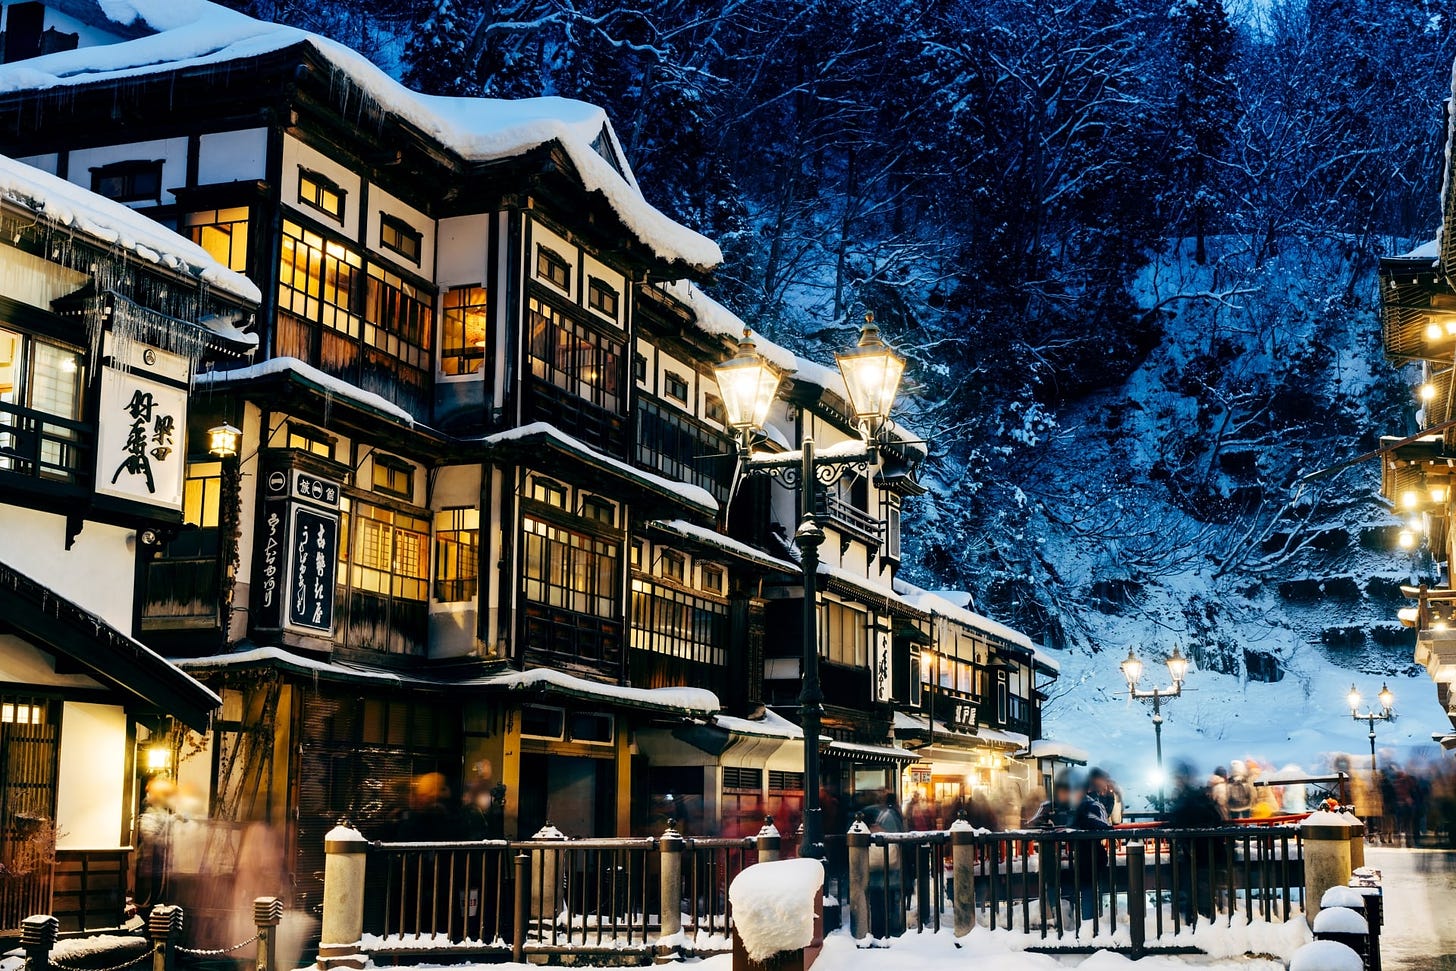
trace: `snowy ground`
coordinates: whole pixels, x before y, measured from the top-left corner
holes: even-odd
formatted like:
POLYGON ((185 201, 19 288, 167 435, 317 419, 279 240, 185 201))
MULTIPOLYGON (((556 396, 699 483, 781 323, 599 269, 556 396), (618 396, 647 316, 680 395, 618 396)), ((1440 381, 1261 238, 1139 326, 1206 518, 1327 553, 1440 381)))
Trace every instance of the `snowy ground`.
MULTIPOLYGON (((1296 652, 1284 680, 1271 684, 1244 682, 1236 677, 1194 670, 1188 677, 1184 695, 1165 704, 1163 738, 1165 766, 1182 757, 1204 774, 1235 759, 1252 760, 1280 769, 1293 766, 1312 774, 1326 774, 1341 753, 1355 757, 1354 766, 1369 766, 1368 723, 1352 721, 1345 699, 1353 679, 1371 704, 1384 679, 1333 665, 1315 649, 1296 652)), ((1062 668, 1055 699, 1046 706, 1045 735, 1071 742, 1088 751, 1092 763, 1108 768, 1123 787, 1129 810, 1145 810, 1157 784, 1154 732, 1147 705, 1129 702, 1119 665, 1129 645, 1109 641, 1102 653, 1057 652, 1062 668)), ((1376 723, 1377 749, 1382 766, 1440 759, 1441 751, 1431 739, 1432 731, 1450 731, 1450 721, 1436 699, 1435 685, 1424 675, 1388 679, 1396 700, 1397 721, 1376 723)), ((1160 661, 1138 644, 1147 668, 1147 687, 1156 674, 1168 679, 1160 661)))
POLYGON ((1385 915, 1381 951, 1383 971, 1456 971, 1456 924, 1451 918, 1456 912, 1456 852, 1445 850, 1418 850, 1372 847, 1367 849, 1367 864, 1381 868, 1384 877, 1385 915))

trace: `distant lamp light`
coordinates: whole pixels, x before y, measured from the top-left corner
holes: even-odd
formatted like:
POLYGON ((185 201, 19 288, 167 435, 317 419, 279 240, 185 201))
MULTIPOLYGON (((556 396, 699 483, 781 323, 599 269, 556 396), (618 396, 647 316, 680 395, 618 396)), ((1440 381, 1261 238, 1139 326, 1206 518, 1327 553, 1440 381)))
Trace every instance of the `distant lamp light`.
POLYGON ((1448 316, 1445 323, 1445 330, 1448 335, 1456 335, 1456 317, 1450 317, 1448 316))
POLYGON ((1378 696, 1383 711, 1388 713, 1392 710, 1394 701, 1393 691, 1392 693, 1387 684, 1383 684, 1378 696))
POLYGON ((1437 394, 1437 388, 1433 383, 1425 382, 1419 386, 1418 393, 1420 400, 1428 403, 1434 400, 1437 394))
POLYGON ((148 772, 159 773, 168 771, 171 767, 172 759, 170 747, 159 742, 148 746, 145 750, 145 764, 148 772))
POLYGON ((1409 550, 1415 547, 1417 538, 1415 532, 1409 529, 1402 529, 1398 535, 1398 544, 1400 548, 1409 550))
POLYGON ((1181 654, 1180 648, 1176 647, 1167 659, 1166 663, 1172 679, 1175 684, 1179 684, 1185 679, 1189 665, 1189 660, 1181 654))
POLYGON ((1351 687, 1346 699, 1352 713, 1358 711, 1361 700, 1361 696, 1356 686, 1352 683, 1351 687))
POLYGON ((1418 507, 1420 503, 1420 498, 1418 492, 1413 490, 1407 490, 1402 493, 1401 502, 1403 507, 1408 510, 1412 510, 1418 507))
POLYGON ((1143 663, 1136 655, 1133 649, 1129 648, 1128 657, 1121 662, 1120 667, 1130 689, 1135 688, 1143 673, 1143 663))
POLYGON ((1426 327, 1425 334, 1427 339, 1433 341, 1439 340, 1444 336, 1444 332, 1442 328, 1439 324, 1432 322, 1426 327))
POLYGON ((1432 503, 1444 503, 1447 495, 1446 489, 1442 486, 1431 486, 1428 491, 1430 499, 1432 503))
POLYGON ((849 404, 855 419, 869 424, 872 428, 880 425, 889 418, 905 367, 904 359, 895 354, 881 339, 872 314, 866 314, 865 321, 857 347, 849 351, 836 354, 836 359, 844 380, 850 400, 849 404))
POLYGON ((779 375, 758 352, 749 330, 745 328, 735 356, 714 369, 729 425, 741 432, 763 427, 779 386, 779 375))
POLYGON ((242 433, 240 429, 227 422, 222 423, 207 430, 209 453, 218 458, 228 458, 237 456, 241 441, 242 433))

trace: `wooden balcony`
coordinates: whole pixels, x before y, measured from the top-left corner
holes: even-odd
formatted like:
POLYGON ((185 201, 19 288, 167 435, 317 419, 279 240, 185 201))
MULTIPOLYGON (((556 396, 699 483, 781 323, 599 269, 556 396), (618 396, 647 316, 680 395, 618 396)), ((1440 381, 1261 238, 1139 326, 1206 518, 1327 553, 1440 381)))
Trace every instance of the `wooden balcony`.
POLYGON ((94 447, 94 426, 0 401, 0 488, 10 488, 41 493, 75 496, 85 493, 91 485, 94 447))
POLYGON ((838 496, 828 495, 823 498, 821 512, 825 519, 824 525, 837 529, 876 548, 880 545, 883 534, 883 523, 876 517, 864 512, 848 501, 838 496))
POLYGON ((218 557, 214 556, 154 559, 147 564, 146 600, 142 613, 142 629, 147 631, 213 629, 219 625, 220 573, 218 557))
POLYGON ((624 417, 594 404, 543 379, 528 374, 523 381, 523 409, 525 422, 545 421, 590 447, 618 458, 627 457, 629 428, 624 417))

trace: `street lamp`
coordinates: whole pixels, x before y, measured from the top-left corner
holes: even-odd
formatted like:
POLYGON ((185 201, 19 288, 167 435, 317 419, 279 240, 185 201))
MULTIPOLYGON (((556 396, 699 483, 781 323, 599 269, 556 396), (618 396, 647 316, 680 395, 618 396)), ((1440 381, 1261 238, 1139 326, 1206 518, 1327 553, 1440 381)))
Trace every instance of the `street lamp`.
POLYGON ((225 421, 221 424, 210 428, 207 431, 209 453, 218 458, 226 458, 235 457, 238 453, 242 435, 241 430, 225 421))
POLYGON ((1397 714, 1393 711, 1394 695, 1385 682, 1377 696, 1381 708, 1379 712, 1370 709, 1360 713, 1361 695, 1353 682, 1346 699, 1350 709, 1352 720, 1367 720, 1371 757, 1371 767, 1372 775, 1376 770, 1376 736, 1374 725, 1376 721, 1394 721, 1397 714))
POLYGON ((802 686, 800 696, 800 720, 804 738, 804 818, 800 856, 823 859, 824 849, 819 787, 819 740, 824 698, 820 682, 817 625, 817 577, 820 547, 826 537, 815 516, 817 489, 835 484, 850 469, 865 471, 877 460, 877 440, 889 416, 906 363, 881 341, 872 316, 868 314, 857 347, 835 356, 845 384, 850 411, 864 441, 864 451, 816 457, 813 439, 804 436, 799 456, 755 453, 752 449, 752 433, 763 428, 780 383, 780 375, 758 352, 746 328, 735 356, 714 370, 729 424, 740 434, 739 455, 746 475, 772 475, 797 492, 801 519, 793 539, 800 552, 803 592, 802 686))
POLYGON ((1119 666, 1128 685, 1130 699, 1150 700, 1155 731, 1158 780, 1158 804, 1160 812, 1165 804, 1165 786, 1161 734, 1164 719, 1161 713, 1163 699, 1181 696, 1189 664, 1190 663, 1177 646, 1165 661, 1172 681, 1171 687, 1155 687, 1151 689, 1139 689, 1138 684, 1144 672, 1144 664, 1131 647, 1126 658, 1119 666))

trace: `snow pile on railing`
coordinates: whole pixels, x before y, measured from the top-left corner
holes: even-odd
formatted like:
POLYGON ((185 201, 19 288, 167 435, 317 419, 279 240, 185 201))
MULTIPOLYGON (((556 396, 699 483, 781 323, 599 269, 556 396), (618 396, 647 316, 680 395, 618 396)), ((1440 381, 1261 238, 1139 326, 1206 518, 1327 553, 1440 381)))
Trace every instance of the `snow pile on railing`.
POLYGON ((815 899, 824 882, 824 866, 815 859, 794 859, 756 864, 744 869, 730 884, 729 893, 735 928, 749 957, 761 963, 778 953, 803 949, 814 943, 815 899))
POLYGON ((1345 944, 1333 941, 1313 941, 1300 948, 1291 961, 1288 971, 1363 971, 1364 963, 1359 954, 1345 944))

